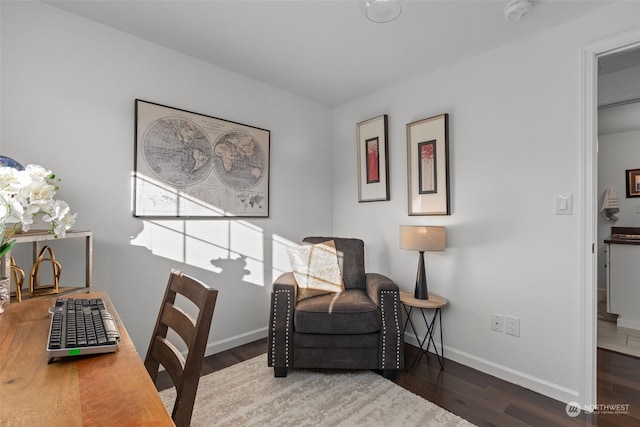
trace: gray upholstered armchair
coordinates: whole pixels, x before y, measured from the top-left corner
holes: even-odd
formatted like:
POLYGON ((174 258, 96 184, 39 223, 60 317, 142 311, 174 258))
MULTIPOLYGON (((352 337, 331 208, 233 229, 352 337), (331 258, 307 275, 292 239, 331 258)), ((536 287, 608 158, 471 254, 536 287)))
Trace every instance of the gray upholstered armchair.
POLYGON ((268 347, 268 366, 273 367, 276 378, 286 376, 288 368, 374 369, 382 370, 384 377, 392 377, 397 370, 404 368, 404 347, 399 289, 393 281, 381 274, 365 273, 364 262, 364 241, 357 239, 322 237, 306 237, 303 243, 314 244, 334 239, 344 283, 345 292, 315 296, 297 301, 298 286, 292 272, 283 273, 274 281, 271 300, 268 347))

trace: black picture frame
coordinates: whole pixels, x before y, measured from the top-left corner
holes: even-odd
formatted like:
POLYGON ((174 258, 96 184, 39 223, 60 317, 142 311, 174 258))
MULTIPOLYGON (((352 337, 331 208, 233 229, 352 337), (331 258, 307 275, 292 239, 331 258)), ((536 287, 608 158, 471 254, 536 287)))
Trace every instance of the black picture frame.
POLYGON ((389 165, 388 146, 388 115, 382 115, 357 123, 356 130, 358 181, 358 202, 385 201, 390 200, 389 165))
POLYGON ((147 101, 135 99, 135 137, 133 191, 133 216, 138 217, 169 218, 269 217, 270 130, 264 129, 147 101))
POLYGON ((626 193, 626 198, 635 198, 640 197, 640 169, 630 169, 625 171, 626 193))
POLYGON ((450 215, 449 155, 448 114, 442 114, 406 124, 407 144, 408 213, 410 216, 417 215, 450 215))

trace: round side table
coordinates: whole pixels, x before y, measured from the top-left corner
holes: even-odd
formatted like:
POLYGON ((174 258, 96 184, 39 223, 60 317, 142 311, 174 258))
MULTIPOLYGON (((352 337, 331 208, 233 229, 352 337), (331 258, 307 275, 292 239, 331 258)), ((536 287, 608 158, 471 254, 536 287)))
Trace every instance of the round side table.
POLYGON ((412 365, 412 369, 416 365, 423 355, 428 352, 430 345, 432 344, 442 370, 444 367, 444 349, 442 333, 441 309, 449 302, 444 298, 434 294, 429 293, 429 299, 425 300, 415 298, 412 292, 408 292, 400 291, 400 299, 407 317, 403 331, 404 332, 409 324, 419 344, 419 352, 412 365), (424 337, 420 338, 411 318, 411 314, 414 308, 420 310, 427 329, 424 337), (440 343, 442 350, 442 354, 439 353, 434 340, 433 335, 436 323, 438 324, 440 335, 440 343), (430 321, 425 311, 432 310, 433 314, 430 321), (426 342, 426 349, 424 346, 426 342))

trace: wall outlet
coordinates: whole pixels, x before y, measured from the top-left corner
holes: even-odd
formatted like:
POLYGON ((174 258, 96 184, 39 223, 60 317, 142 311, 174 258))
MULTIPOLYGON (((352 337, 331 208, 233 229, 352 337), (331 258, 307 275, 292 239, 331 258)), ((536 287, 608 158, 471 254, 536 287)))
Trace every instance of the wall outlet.
POLYGON ((492 314, 491 317, 491 329, 494 331, 498 332, 503 333, 503 329, 504 319, 503 315, 497 314, 492 314))
POLYGON ((518 337, 520 336, 520 319, 515 317, 509 316, 505 316, 505 332, 506 334, 518 337))

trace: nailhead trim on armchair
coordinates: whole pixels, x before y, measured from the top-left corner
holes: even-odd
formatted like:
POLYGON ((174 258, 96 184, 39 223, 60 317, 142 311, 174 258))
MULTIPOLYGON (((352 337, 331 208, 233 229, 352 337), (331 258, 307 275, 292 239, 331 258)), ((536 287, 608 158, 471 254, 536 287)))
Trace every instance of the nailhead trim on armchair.
POLYGON ((271 363, 276 366, 277 357, 276 356, 276 350, 280 345, 280 339, 284 340, 284 367, 290 367, 290 358, 289 360, 290 350, 291 321, 292 291, 285 289, 279 289, 272 292, 273 297, 271 333, 271 363), (278 316, 279 311, 278 309, 279 305, 285 303, 286 309, 285 319, 280 319, 278 316), (277 328, 279 323, 284 323, 284 333, 279 333, 277 328), (281 298, 287 298, 284 302, 278 300, 281 298))
POLYGON ((403 366, 402 346, 395 345, 395 366, 389 366, 387 355, 387 340, 391 334, 395 334, 395 339, 391 340, 391 345, 395 343, 403 343, 402 336, 399 308, 399 295, 398 291, 386 290, 380 290, 380 307, 382 315, 381 354, 381 369, 399 369, 403 366), (389 323, 388 319, 392 309, 393 313, 393 321, 389 323), (388 307, 389 295, 391 298, 391 307, 388 307))

